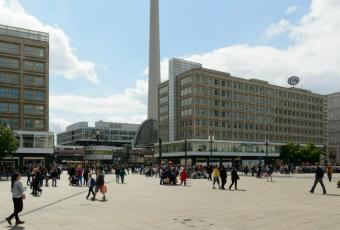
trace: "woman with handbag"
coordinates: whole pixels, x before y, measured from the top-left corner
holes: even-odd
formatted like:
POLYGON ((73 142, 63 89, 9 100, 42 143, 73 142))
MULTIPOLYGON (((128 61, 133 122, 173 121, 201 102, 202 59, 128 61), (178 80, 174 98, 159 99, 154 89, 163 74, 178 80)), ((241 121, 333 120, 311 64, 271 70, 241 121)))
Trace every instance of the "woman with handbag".
POLYGON ((20 220, 18 215, 23 209, 23 199, 25 199, 25 195, 24 192, 25 190, 20 180, 21 178, 20 174, 16 172, 16 173, 13 174, 11 180, 11 187, 12 197, 14 205, 14 211, 10 216, 6 218, 6 220, 11 226, 12 224, 12 222, 11 221, 14 216, 16 220, 16 225, 23 224, 25 222, 20 220))

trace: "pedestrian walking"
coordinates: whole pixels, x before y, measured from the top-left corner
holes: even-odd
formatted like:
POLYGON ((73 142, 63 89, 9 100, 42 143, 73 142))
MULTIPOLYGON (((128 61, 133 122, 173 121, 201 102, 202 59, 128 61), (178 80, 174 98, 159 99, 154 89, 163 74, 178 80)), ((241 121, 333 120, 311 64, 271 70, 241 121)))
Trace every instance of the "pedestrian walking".
POLYGON ((13 174, 11 178, 11 186, 12 198, 14 206, 14 211, 10 216, 6 218, 6 220, 11 226, 12 224, 12 222, 11 221, 14 216, 16 220, 16 225, 23 224, 25 222, 20 220, 18 215, 23 209, 23 199, 25 199, 25 195, 24 192, 25 190, 21 181, 20 182, 21 177, 19 173, 18 174, 17 172, 13 174))
POLYGON ((269 182, 269 178, 271 182, 273 182, 272 175, 274 170, 272 165, 271 165, 267 167, 267 182, 269 182))
POLYGON ((103 194, 102 200, 106 200, 105 193, 107 192, 103 190, 103 187, 105 183, 104 179, 104 175, 102 174, 100 170, 97 170, 97 174, 95 190, 95 194, 94 199, 96 199, 96 196, 99 191, 103 194))
POLYGON ((215 166, 212 172, 213 180, 213 189, 215 189, 215 183, 217 183, 220 188, 219 177, 219 171, 217 167, 218 166, 215 166))
POLYGON ((89 189, 88 194, 86 197, 87 200, 92 192, 92 200, 96 199, 95 198, 95 192, 92 190, 95 188, 96 184, 96 182, 94 178, 92 178, 92 173, 90 173, 89 172, 88 177, 89 178, 87 184, 89 189))
POLYGON ((81 166, 79 165, 76 172, 77 177, 78 181, 78 185, 81 186, 82 186, 82 180, 83 172, 81 166))
POLYGON ((332 179, 333 169, 332 165, 329 163, 327 166, 326 171, 327 169, 327 176, 329 180, 330 183, 332 179))
POLYGON ((88 168, 85 168, 84 172, 83 173, 84 183, 83 184, 84 186, 88 186, 89 176, 89 172, 88 168))
POLYGON ((119 175, 121 180, 122 185, 124 182, 124 178, 126 174, 125 170, 126 169, 122 168, 121 167, 119 175))
POLYGON ((51 171, 52 185, 52 187, 57 187, 58 172, 55 166, 51 171))
POLYGON ((225 186, 227 179, 227 173, 226 169, 222 164, 220 171, 221 185, 221 189, 224 190, 225 190, 225 186))
POLYGON ((120 174, 120 170, 118 166, 117 165, 115 169, 116 183, 119 183, 120 174))
POLYGON ((237 173, 237 169, 236 171, 235 167, 233 167, 231 173, 231 180, 232 182, 230 186, 229 185, 229 190, 231 190, 231 188, 234 184, 235 187, 235 190, 237 190, 237 180, 240 179, 237 173))
POLYGON ((186 186, 186 181, 188 177, 185 167, 180 174, 180 177, 181 185, 185 184, 183 185, 186 186))
POLYGON ((320 186, 321 184, 323 190, 323 194, 326 194, 326 190, 323 182, 324 172, 320 167, 319 163, 316 163, 316 167, 315 178, 314 183, 310 191, 310 193, 314 193, 315 188, 318 183, 320 183, 320 186))
POLYGON ((30 186, 31 182, 31 170, 29 166, 26 171, 27 180, 26 185, 29 186, 30 186))

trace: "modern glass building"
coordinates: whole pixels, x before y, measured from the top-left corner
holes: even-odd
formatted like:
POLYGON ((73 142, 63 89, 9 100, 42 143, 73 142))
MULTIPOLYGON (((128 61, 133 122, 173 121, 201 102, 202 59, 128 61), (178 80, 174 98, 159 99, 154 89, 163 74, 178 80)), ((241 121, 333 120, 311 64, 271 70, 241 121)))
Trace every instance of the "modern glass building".
POLYGON ((49 133, 49 48, 49 35, 46 33, 8 26, 0 25, 0 125, 10 127, 16 134, 20 142, 20 147, 15 157, 16 163, 21 165, 30 162, 44 162, 46 157, 53 154, 53 133, 49 133))
MULTIPOLYGON (((162 151, 165 158, 174 158, 178 160, 184 157, 184 140, 187 140, 187 154, 192 162, 202 161, 206 163, 212 154, 212 161, 249 160, 265 157, 267 152, 269 157, 278 157, 280 147, 290 141, 303 145, 309 143, 313 143, 323 148, 327 141, 327 97, 310 91, 297 88, 288 88, 272 85, 265 81, 254 79, 245 79, 232 76, 227 73, 204 68, 198 63, 192 63, 178 59, 172 59, 169 64, 169 80, 159 84, 159 131, 160 137, 163 141, 162 151), (208 141, 208 137, 212 137, 213 141, 208 141), (180 68, 184 66, 188 68, 180 68)), ((158 157, 158 147, 156 143, 155 156, 158 157)))

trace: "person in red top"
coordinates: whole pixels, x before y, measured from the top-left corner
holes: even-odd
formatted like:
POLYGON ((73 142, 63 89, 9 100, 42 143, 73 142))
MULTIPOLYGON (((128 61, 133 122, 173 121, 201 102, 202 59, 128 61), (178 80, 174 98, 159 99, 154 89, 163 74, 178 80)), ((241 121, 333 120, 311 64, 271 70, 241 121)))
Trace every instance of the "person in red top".
POLYGON ((78 183, 79 186, 82 186, 82 178, 83 172, 81 166, 78 166, 76 173, 77 173, 78 183))
POLYGON ((181 186, 184 182, 184 186, 186 186, 186 181, 188 177, 187 172, 186 174, 186 169, 183 169, 181 173, 180 174, 181 186))

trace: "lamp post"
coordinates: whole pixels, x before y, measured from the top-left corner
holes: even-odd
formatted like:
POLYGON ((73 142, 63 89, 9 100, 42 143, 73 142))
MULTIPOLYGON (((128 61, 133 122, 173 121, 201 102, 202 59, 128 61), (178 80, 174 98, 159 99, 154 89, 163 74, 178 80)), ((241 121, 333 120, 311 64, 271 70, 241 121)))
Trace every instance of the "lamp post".
POLYGON ((210 153, 209 166, 212 162, 212 154, 213 150, 212 145, 214 141, 214 136, 208 136, 208 138, 210 146, 210 153))
POLYGON ((159 138, 159 171, 161 169, 162 163, 162 140, 163 139, 159 138))
POLYGON ((267 139, 265 139, 266 153, 265 166, 268 166, 268 150, 269 140, 267 139))
POLYGON ((184 140, 184 145, 185 159, 185 170, 187 167, 187 139, 184 140))

